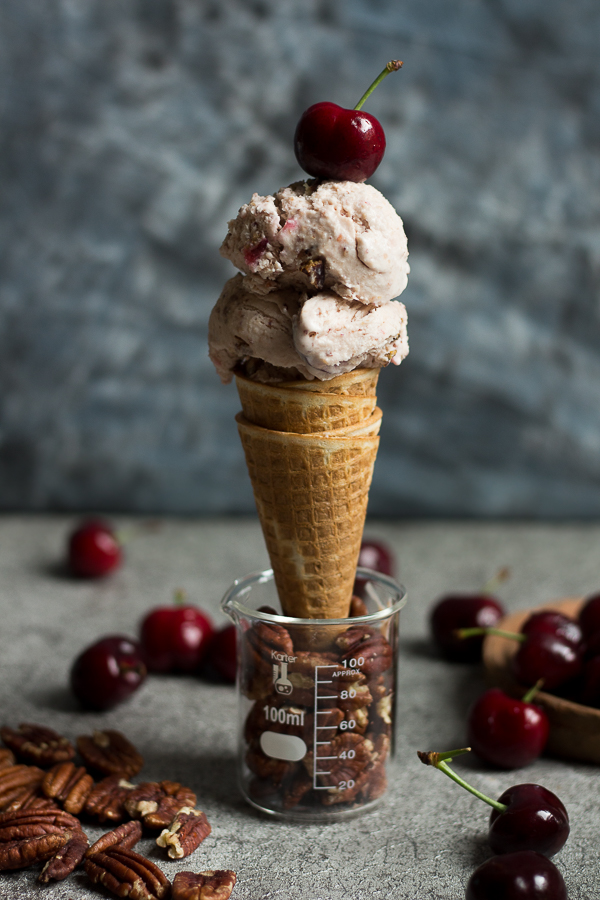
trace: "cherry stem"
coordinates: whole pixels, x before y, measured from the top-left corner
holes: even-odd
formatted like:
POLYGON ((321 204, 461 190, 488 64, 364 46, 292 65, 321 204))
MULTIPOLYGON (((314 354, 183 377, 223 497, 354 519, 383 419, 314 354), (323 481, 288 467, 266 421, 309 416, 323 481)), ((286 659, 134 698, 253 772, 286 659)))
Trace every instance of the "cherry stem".
POLYGON ((175 606, 181 606, 185 604, 187 597, 186 591, 182 588, 178 588, 174 590, 173 601, 175 606))
POLYGON ((537 681, 533 686, 531 686, 522 698, 522 702, 527 703, 531 703, 535 696, 538 692, 542 688, 544 679, 542 678, 537 681))
POLYGON ((392 72, 400 69, 403 64, 401 60, 391 60, 377 77, 364 94, 354 108, 356 110, 360 110, 367 99, 370 95, 385 77, 392 72))
POLYGON ((515 640, 522 643, 527 640, 527 635, 520 633, 515 633, 492 627, 473 627, 469 628, 456 629, 453 634, 462 639, 479 636, 493 635, 515 640))
POLYGON ((446 760, 452 760, 455 756, 469 752, 471 748, 463 748, 458 750, 442 752, 429 751, 429 752, 417 751, 418 758, 425 764, 433 766, 441 771, 462 787, 500 812, 504 814, 508 807, 498 801, 493 800, 482 793, 470 785, 454 772, 447 763, 446 760))
POLYGON ((498 586, 508 579, 511 573, 509 567, 502 567, 498 572, 485 582, 481 589, 481 593, 485 595, 489 595, 494 593, 498 586))

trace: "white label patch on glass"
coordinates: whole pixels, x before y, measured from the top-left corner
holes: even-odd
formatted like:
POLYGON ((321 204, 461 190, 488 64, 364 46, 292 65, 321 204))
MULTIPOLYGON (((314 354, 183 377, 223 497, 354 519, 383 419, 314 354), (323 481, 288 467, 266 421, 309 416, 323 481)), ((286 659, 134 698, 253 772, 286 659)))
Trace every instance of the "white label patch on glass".
POLYGON ((307 747, 305 743, 301 738, 291 735, 282 734, 270 731, 266 731, 261 734, 260 741, 261 748, 266 755, 272 758, 290 761, 297 761, 302 759, 305 755, 307 751, 307 747))

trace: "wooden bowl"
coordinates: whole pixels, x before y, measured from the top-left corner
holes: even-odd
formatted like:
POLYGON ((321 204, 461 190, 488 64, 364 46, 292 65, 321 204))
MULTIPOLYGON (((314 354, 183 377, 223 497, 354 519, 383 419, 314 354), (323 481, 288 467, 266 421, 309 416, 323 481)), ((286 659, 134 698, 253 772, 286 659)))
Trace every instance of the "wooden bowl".
MULTIPOLYGON (((536 696, 535 702, 544 708, 550 721, 550 733, 546 752, 563 758, 600 764, 600 710, 577 703, 540 691, 536 696)), ((525 689, 512 677, 511 660, 519 647, 516 641, 492 635, 485 638, 483 648, 483 659, 487 682, 492 686, 499 687, 511 695, 521 697, 525 689)), ((575 618, 584 602, 583 598, 564 598, 533 609, 524 610, 511 614, 499 622, 497 628, 517 633, 529 615, 542 609, 556 610, 575 618)))

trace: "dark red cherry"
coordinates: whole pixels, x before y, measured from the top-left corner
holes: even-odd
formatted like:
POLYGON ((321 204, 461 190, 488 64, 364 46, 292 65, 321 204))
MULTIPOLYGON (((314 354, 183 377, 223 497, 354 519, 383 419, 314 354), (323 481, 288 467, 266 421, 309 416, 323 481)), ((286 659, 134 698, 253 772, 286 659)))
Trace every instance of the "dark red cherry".
POLYGON ((569 820, 565 807, 557 796, 542 786, 535 784, 522 784, 511 787, 495 801, 470 785, 454 771, 448 763, 456 756, 468 752, 471 748, 463 748, 458 750, 442 752, 428 751, 418 751, 417 755, 424 764, 437 768, 465 789, 492 807, 488 836, 491 849, 498 854, 509 853, 519 850, 534 850, 547 856, 552 856, 562 848, 569 834, 569 820))
POLYGON ((459 662, 475 662, 481 659, 484 636, 461 638, 455 633, 458 629, 477 627, 485 628, 495 626, 505 615, 505 610, 499 601, 492 596, 486 595, 451 594, 444 597, 435 604, 430 615, 430 631, 437 648, 446 659, 459 662))
POLYGON ((551 634, 539 633, 528 636, 521 644, 512 660, 513 673, 520 685, 531 686, 542 680, 544 690, 553 690, 579 675, 582 667, 582 654, 580 649, 551 634))
POLYGON ((521 849, 534 850, 549 857, 555 855, 564 845, 568 837, 570 829, 568 814, 560 799, 552 792, 539 784, 519 784, 509 788, 499 797, 497 802, 508 807, 504 812, 493 808, 490 818, 488 838, 491 849, 498 854, 511 853, 521 849))
POLYGON ((385 151, 386 143, 383 128, 377 119, 368 113, 341 107, 333 103, 325 101, 314 104, 305 111, 298 122, 294 138, 294 146, 296 158, 301 168, 311 176, 326 179, 363 182, 373 174, 381 162, 385 151))
POLYGON ((140 639, 146 663, 149 671, 157 673, 178 672, 190 673, 198 670, 200 665, 214 634, 214 629, 210 618, 194 604, 185 604, 183 592, 176 592, 174 605, 155 608, 143 619, 140 630, 140 639))
POLYGON ((577 621, 557 611, 549 610, 542 610, 530 615, 521 628, 521 632, 529 636, 542 633, 553 635, 576 647, 580 646, 582 638, 582 631, 577 621))
POLYGON ((525 850, 491 858, 478 867, 469 879, 464 900, 567 900, 567 891, 562 875, 556 866, 542 854, 525 850))
POLYGON ((600 708, 600 655, 596 655, 587 660, 584 664, 582 676, 582 682, 579 692, 579 696, 575 699, 582 704, 596 708, 600 708))
POLYGON ((317 178, 363 182, 372 175, 379 165, 384 155, 386 143, 382 126, 374 116, 361 111, 361 107, 369 95, 386 75, 401 68, 402 62, 395 60, 389 63, 365 93, 354 109, 347 109, 327 101, 314 104, 303 113, 297 125, 294 137, 294 150, 299 165, 310 175, 317 178))
POLYGON ((383 542, 375 539, 365 538, 362 542, 358 562, 358 566, 370 569, 388 576, 394 577, 396 565, 393 552, 390 547, 383 542))
POLYGON ((600 631, 600 594, 596 594, 588 597, 585 602, 579 613, 578 620, 583 634, 585 638, 589 638, 595 633, 600 631))
POLYGON ((80 523, 71 534, 68 541, 67 562, 70 571, 78 577, 91 578, 97 578, 105 576, 117 568, 122 560, 122 552, 120 544, 111 525, 101 519, 89 519, 80 523))
POLYGON ((209 646, 206 657, 206 667, 209 673, 215 673, 224 680, 230 683, 235 683, 237 666, 237 642, 235 625, 228 625, 216 632, 209 646))
POLYGON ((84 707, 99 710, 106 710, 112 708, 135 692, 145 680, 147 672, 142 653, 141 647, 138 642, 122 635, 111 635, 103 638, 88 647, 75 660, 70 671, 70 682, 73 693, 84 707))
POLYGON ((547 742, 549 733, 549 720, 543 709, 530 702, 513 698, 498 688, 491 688, 483 693, 472 705, 468 713, 467 724, 468 743, 473 751, 487 763, 505 769, 519 768, 528 765, 540 756, 547 742))
POLYGON ((588 637, 582 639, 582 650, 584 659, 590 659, 596 656, 600 655, 600 632, 595 632, 588 637))

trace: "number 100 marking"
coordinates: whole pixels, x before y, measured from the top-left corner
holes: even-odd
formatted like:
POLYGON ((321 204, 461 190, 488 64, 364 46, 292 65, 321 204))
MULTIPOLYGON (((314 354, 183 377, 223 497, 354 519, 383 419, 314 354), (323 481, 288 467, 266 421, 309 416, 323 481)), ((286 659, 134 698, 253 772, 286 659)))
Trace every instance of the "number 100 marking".
POLYGON ((345 668, 357 668, 364 665, 365 661, 364 657, 360 657, 356 658, 353 658, 349 660, 343 660, 341 665, 345 668))

